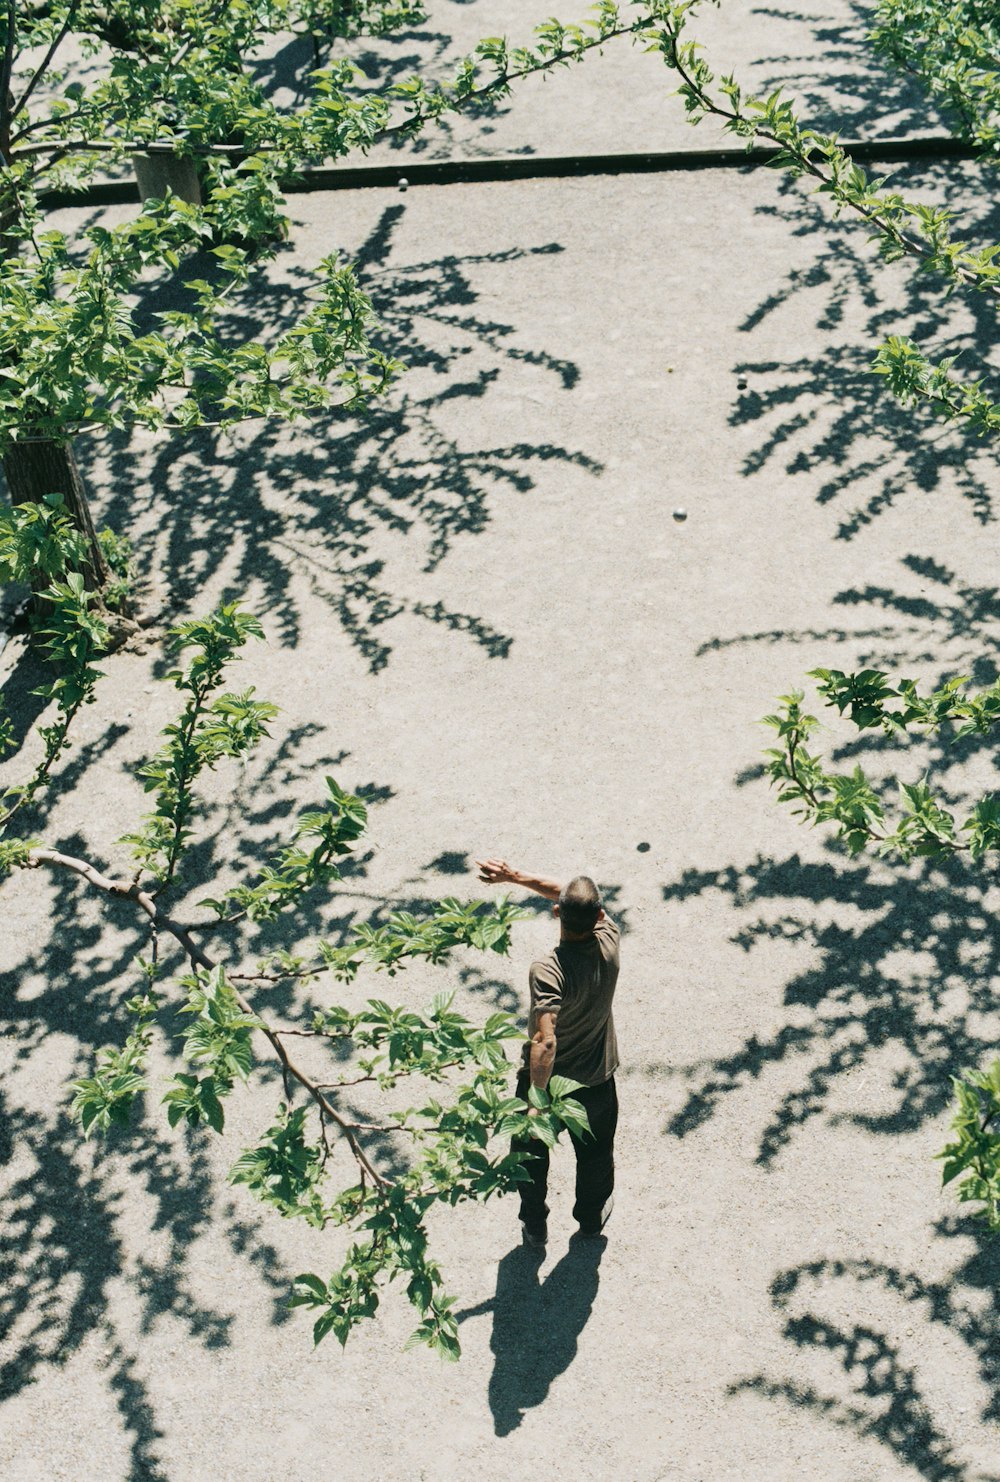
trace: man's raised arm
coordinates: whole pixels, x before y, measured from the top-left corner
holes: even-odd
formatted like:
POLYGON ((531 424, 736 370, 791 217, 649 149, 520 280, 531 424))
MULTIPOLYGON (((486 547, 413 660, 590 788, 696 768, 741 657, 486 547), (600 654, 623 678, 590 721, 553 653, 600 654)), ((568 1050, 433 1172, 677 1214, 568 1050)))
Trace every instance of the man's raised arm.
POLYGON ((508 883, 520 886, 551 901, 558 901, 562 887, 554 880, 514 870, 505 862, 501 860, 490 859, 486 861, 475 861, 480 872, 479 879, 487 883, 496 884, 508 883))

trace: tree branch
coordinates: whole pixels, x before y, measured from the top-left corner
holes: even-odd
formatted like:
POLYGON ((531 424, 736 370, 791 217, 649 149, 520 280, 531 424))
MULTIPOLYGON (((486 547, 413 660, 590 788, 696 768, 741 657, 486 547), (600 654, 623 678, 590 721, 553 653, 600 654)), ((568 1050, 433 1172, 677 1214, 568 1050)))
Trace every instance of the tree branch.
MULTIPOLYGON (((249 149, 245 144, 195 143, 187 139, 142 141, 96 139, 87 141, 60 139, 28 145, 18 150, 18 155, 34 155, 57 149, 69 152, 105 152, 124 151, 129 153, 174 154, 182 142, 186 153, 202 157, 214 156, 241 159, 272 153, 287 153, 290 145, 280 142, 260 142, 249 149)), ((483 86, 449 102, 445 112, 460 112, 468 105, 474 105, 509 89, 512 84, 522 79, 580 59, 588 52, 622 36, 637 34, 649 25, 647 18, 616 27, 585 42, 577 48, 558 52, 522 68, 499 74, 483 86)), ((385 139, 414 132, 430 120, 419 113, 412 117, 373 133, 368 147, 385 139)), ((14 138, 14 143, 36 129, 45 125, 50 120, 39 120, 20 131, 14 138)), ((59 121, 60 125, 79 115, 74 113, 59 121)))
MULTIPOLYGON (((28 866, 34 868, 45 865, 68 870, 80 876, 95 888, 119 898, 134 900, 157 929, 174 937, 192 963, 210 971, 218 965, 192 938, 186 928, 159 912, 155 900, 137 884, 126 880, 117 880, 101 873, 89 861, 48 849, 35 849, 29 855, 28 866)), ((339 1127, 362 1171, 369 1175, 377 1187, 386 1188, 392 1182, 377 1171, 364 1151, 349 1121, 342 1116, 330 1102, 319 1085, 291 1059, 281 1041, 280 1035, 263 1020, 238 988, 232 988, 242 1011, 254 1017, 261 1033, 268 1039, 278 1058, 284 1075, 298 1082, 316 1103, 322 1114, 339 1127)))
POLYGON ((0 155, 5 163, 9 163, 10 149, 10 128, 13 116, 11 87, 16 33, 16 0, 8 0, 6 32, 4 52, 0 69, 0 155))
POLYGON ((20 99, 13 105, 10 117, 12 121, 24 110, 30 98, 47 71, 59 47, 65 38, 73 22, 80 0, 71 0, 63 25, 51 44, 45 57, 33 75, 20 99))
MULTIPOLYGON (((401 1078, 415 1073, 426 1074, 429 1069, 436 1075, 439 1071, 456 1067, 465 1063, 460 1059, 453 1059, 428 1067, 394 1068, 388 1067, 382 1072, 372 1072, 353 1078, 330 1082, 319 1083, 319 1090, 335 1090, 354 1086, 379 1080, 380 1073, 401 1078)), ((282 1034, 290 1031, 278 1031, 282 1034)))
MULTIPOLYGON (((753 131, 753 135, 774 143, 794 160, 802 172, 830 187, 836 184, 834 175, 825 172, 815 164, 812 150, 798 148, 788 140, 762 126, 754 119, 736 109, 723 106, 707 92, 705 88, 686 68, 681 58, 680 25, 675 29, 667 22, 663 23, 671 44, 671 54, 666 62, 682 79, 691 96, 705 112, 726 120, 742 124, 753 131)), ((848 206, 884 236, 896 243, 901 252, 924 261, 934 261, 935 253, 877 211, 834 190, 834 198, 842 205, 848 206)), ((952 269, 959 281, 1000 298, 1000 285, 982 282, 977 273, 954 262, 952 269)))
MULTIPOLYGON (((460 111, 469 103, 475 103, 510 87, 511 83, 561 64, 578 60, 587 52, 619 37, 637 33, 647 28, 649 24, 648 17, 628 25, 617 27, 589 40, 578 48, 559 52, 521 69, 500 74, 482 87, 471 91, 460 99, 451 103, 446 111, 460 111)), ((404 134, 422 126, 426 119, 418 115, 401 123, 388 126, 372 135, 372 144, 378 143, 386 138, 404 134)))

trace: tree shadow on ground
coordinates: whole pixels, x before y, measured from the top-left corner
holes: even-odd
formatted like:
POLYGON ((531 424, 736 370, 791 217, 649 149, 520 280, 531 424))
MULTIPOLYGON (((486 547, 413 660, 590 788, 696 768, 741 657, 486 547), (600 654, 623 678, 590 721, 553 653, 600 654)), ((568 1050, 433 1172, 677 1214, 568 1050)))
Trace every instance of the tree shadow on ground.
MULTIPOLYGON (((254 1214, 219 1193, 210 1155, 210 1138, 202 1129, 168 1133, 158 1101, 163 1089, 158 1076, 134 1109, 132 1125, 88 1144, 68 1110, 71 1082, 93 1072, 95 1052, 103 1045, 122 1042, 128 1026, 123 1001, 142 987, 136 957, 150 950, 149 932, 131 901, 94 904, 75 876, 56 874, 44 939, 25 938, 20 958, 0 980, 0 1016, 13 1054, 1 1116, 0 1165, 6 1216, 0 1238, 0 1398, 8 1398, 35 1379, 41 1365, 67 1363, 94 1332, 101 1334, 107 1377, 129 1435, 132 1478, 166 1478, 156 1458, 157 1431, 141 1361, 115 1318, 114 1291, 128 1288, 142 1337, 166 1319, 175 1321, 194 1342, 212 1350, 229 1344, 233 1315, 224 1303, 205 1300, 189 1257, 200 1238, 220 1234, 271 1296, 271 1320, 283 1323, 290 1276, 254 1214), (46 1115, 33 1109, 45 1076, 53 1077, 42 1098, 56 1108, 46 1115), (26 1074, 35 1090, 22 1105, 16 1094, 26 1074), (125 1230, 133 1216, 144 1232, 138 1244, 125 1230)), ((177 1019, 169 1009, 162 1015, 168 1068, 180 1069, 177 1019)), ((58 844, 67 852, 88 856, 87 842, 81 835, 63 835, 58 844)))
POLYGON ((976 685, 988 686, 996 677, 1000 651, 1000 587, 980 586, 966 580, 930 555, 912 553, 900 558, 899 586, 869 584, 843 589, 832 597, 832 605, 861 611, 861 627, 844 624, 800 630, 778 629, 714 638, 703 642, 696 651, 696 658, 732 647, 764 643, 817 643, 849 644, 860 666, 892 669, 901 664, 929 666, 939 680, 958 669, 969 674, 976 685))
MULTIPOLYGON (((798 342, 804 321, 830 337, 822 354, 756 357, 750 352, 733 366, 738 392, 729 425, 754 431, 756 443, 743 455, 743 475, 782 474, 808 486, 820 506, 835 502, 841 513, 836 538, 849 541, 890 508, 936 494, 960 499, 981 525, 994 520, 995 458, 964 419, 948 425, 936 419, 927 402, 903 408, 871 368, 878 346, 892 335, 909 337, 934 362, 957 356, 956 376, 990 378, 989 357, 996 344, 996 306, 990 295, 969 290, 952 298, 946 283, 905 263, 888 275, 861 225, 848 214, 833 222, 788 178, 780 183, 778 203, 759 206, 756 214, 778 218, 801 243, 799 261, 738 326, 749 337, 764 323, 771 338, 783 327, 798 342)), ((982 167, 940 163, 889 167, 889 187, 910 198, 940 203, 956 214, 956 234, 986 245, 1000 238, 1000 214, 982 180, 982 167)))
POLYGON ((555 1380, 568 1370, 576 1356, 581 1334, 589 1318, 599 1287, 599 1266, 607 1241, 603 1238, 596 1240, 573 1240, 556 1266, 539 1282, 539 1269, 545 1253, 520 1244, 507 1253, 498 1264, 495 1296, 481 1305, 455 1313, 459 1323, 492 1311, 493 1323, 490 1347, 495 1359, 489 1386, 489 1400, 496 1435, 507 1436, 520 1427, 527 1411, 543 1405, 555 1380))
MULTIPOLYGON (((784 1025, 768 1037, 751 1036, 731 1053, 681 1069, 693 1087, 667 1129, 681 1138, 709 1120, 724 1100, 785 1061, 802 1065, 795 1087, 781 1095, 761 1136, 756 1161, 769 1165, 803 1123, 814 1117, 853 1122, 876 1134, 912 1131, 944 1110, 951 1100, 950 1077, 994 1052, 1000 964, 991 871, 958 858, 918 861, 908 866, 851 860, 831 838, 827 862, 763 858, 717 870, 689 870, 663 890, 665 900, 705 899, 717 893, 729 902, 737 924, 729 939, 749 957, 777 941, 800 949, 805 959, 784 985, 784 1025), (864 1112, 859 1080, 851 1080, 853 1111, 844 1110, 843 1078, 863 1073, 880 1108, 864 1112)), ((834 604, 860 613, 859 626, 736 635, 703 643, 699 655, 742 644, 830 641, 850 654, 831 652, 825 663, 919 674, 922 690, 963 672, 980 685, 992 684, 1000 667, 1000 595, 994 586, 977 586, 925 555, 907 555, 900 563, 898 585, 852 587, 835 595, 834 604)), ((970 761, 975 761, 978 797, 984 773, 1000 768, 992 736, 956 737, 946 726, 927 739, 849 732, 849 740, 811 743, 838 771, 860 762, 893 812, 898 781, 915 782, 925 770, 942 802, 962 818, 969 807, 970 761)), ((737 786, 759 780, 765 769, 756 765, 738 775, 737 786)), ((805 707, 830 719, 813 695, 805 707)))
MULTIPOLYGON (((244 1256, 272 1298, 272 1321, 284 1322, 291 1274, 261 1230, 255 1214, 218 1199, 204 1133, 189 1133, 180 1145, 160 1132, 161 1108, 145 1107, 134 1127, 95 1147, 86 1144, 63 1104, 49 1117, 15 1104, 13 1093, 0 1096, 0 1173, 6 1215, 0 1234, 0 1403, 36 1381, 42 1367, 66 1365, 87 1342, 99 1344, 104 1357, 95 1359, 116 1402, 130 1451, 129 1482, 168 1482, 158 1455, 159 1430, 142 1342, 122 1331, 115 1309, 125 1288, 139 1308, 138 1339, 148 1337, 163 1320, 172 1320, 193 1343, 212 1351, 229 1345, 234 1316, 223 1296, 214 1304, 197 1292, 197 1273, 191 1270, 190 1249, 200 1237, 221 1231, 234 1252, 244 1256), (144 1195, 152 1200, 155 1212, 141 1249, 130 1249, 124 1226, 144 1195)), ((90 1057, 82 1046, 73 1056, 72 1074, 87 1074, 90 1057)))
MULTIPOLYGON (((970 1220, 953 1218, 937 1224, 937 1233, 972 1240, 975 1251, 951 1275, 931 1280, 903 1267, 870 1259, 821 1259, 783 1270, 771 1283, 770 1296, 785 1339, 798 1349, 796 1368, 816 1375, 816 1384, 757 1372, 728 1386, 728 1395, 752 1395, 810 1413, 834 1426, 881 1445, 893 1458, 930 1482, 1000 1482, 1000 1471, 984 1472, 962 1460, 960 1440, 952 1439, 956 1419, 949 1389, 942 1390, 940 1373, 954 1374, 956 1355, 971 1358, 986 1398, 978 1420, 992 1430, 1000 1419, 1000 1331, 994 1299, 1000 1274, 1000 1250, 995 1239, 970 1220), (870 1315, 873 1299, 886 1316, 878 1321, 870 1315), (851 1309, 862 1315, 852 1321, 851 1309)), ((975 1435, 974 1425, 960 1428, 975 1435)))
MULTIPOLYGON (((552 442, 516 441, 485 447, 476 439, 477 405, 502 374, 521 365, 541 373, 555 392, 575 386, 578 367, 530 343, 515 325, 478 308, 480 276, 534 255, 559 253, 557 243, 502 249, 478 255, 407 261, 392 249, 405 207, 388 206, 355 260, 360 280, 380 313, 380 342, 410 368, 399 385, 358 419, 326 413, 290 430, 263 420, 226 433, 210 428, 162 438, 146 455, 125 436, 112 443, 106 467, 104 520, 117 530, 138 532, 137 552, 144 576, 157 575, 169 585, 168 601, 187 607, 220 571, 235 591, 249 590, 268 614, 270 634, 288 646, 296 644, 303 619, 293 575, 332 613, 372 671, 383 668, 392 652, 386 635, 392 620, 407 613, 466 634, 491 658, 506 657, 512 640, 474 613, 454 611, 439 597, 414 599, 397 589, 392 573, 394 561, 413 563, 415 545, 422 550, 423 572, 434 572, 458 537, 480 534, 489 526, 491 498, 500 490, 530 494, 546 462, 570 463, 593 475, 602 470, 595 458, 552 442)), ((280 255, 270 279, 242 298, 222 329, 240 342, 273 337, 295 319, 312 279, 290 260, 290 249, 280 255)), ((170 284, 145 304, 147 317, 178 304, 178 290, 170 284)), ((191 277, 210 271, 199 258, 185 268, 191 277)))
MULTIPOLYGON (((183 1152, 163 1139, 143 1113, 140 1126, 108 1150, 88 1148, 62 1105, 52 1117, 39 1115, 3 1096, 3 1145, 0 1163, 6 1217, 0 1235, 0 1401, 11 1397, 36 1380, 41 1366, 67 1364, 94 1335, 103 1348, 103 1368, 118 1407, 130 1449, 129 1481, 167 1478, 157 1456, 158 1428, 140 1354, 120 1331, 114 1313, 113 1293, 126 1283, 141 1305, 141 1332, 148 1333, 159 1319, 172 1316, 194 1340, 212 1350, 228 1344, 232 1315, 194 1295, 184 1254, 197 1235, 219 1224, 201 1140, 194 1136, 183 1152), (129 1256, 121 1233, 126 1207, 141 1189, 157 1202, 150 1246, 137 1260, 129 1256), (124 1167, 131 1186, 127 1194, 118 1183, 124 1167)), ((255 1254, 259 1266, 279 1267, 275 1251, 258 1237, 255 1254)), ((226 1231, 235 1235, 246 1222, 223 1215, 226 1231)), ((88 1070, 83 1051, 75 1056, 75 1074, 88 1070)))
POLYGON ((1000 978, 1000 944, 993 930, 994 908, 987 899, 990 881, 955 861, 925 861, 902 873, 839 859, 826 863, 805 863, 796 854, 782 861, 759 857, 749 865, 708 871, 689 870, 663 891, 665 900, 689 900, 720 892, 743 919, 730 940, 749 956, 774 941, 801 947, 806 962, 786 983, 783 1000, 785 1022, 773 1034, 752 1034, 730 1053, 670 1068, 692 1085, 682 1105, 668 1120, 666 1132, 683 1139, 708 1122, 723 1102, 778 1066, 800 1065, 793 1087, 780 1091, 759 1139, 756 1163, 769 1167, 804 1124, 821 1116, 829 1126, 846 1123, 878 1136, 911 1132, 940 1115, 951 1101, 950 1078, 996 1050, 996 986, 1000 978), (851 1076, 849 1100, 844 1079, 851 1076))
MULTIPOLYGON (((845 623, 802 630, 780 629, 714 638, 699 645, 697 658, 733 647, 762 644, 831 644, 825 666, 880 670, 895 678, 916 673, 924 693, 957 676, 967 676, 976 688, 993 685, 1000 670, 1000 587, 976 585, 927 554, 907 554, 899 563, 898 584, 866 584, 843 589, 832 597, 833 605, 845 609, 845 623), (852 611, 860 616, 855 626, 849 624, 852 611)), ((837 767, 878 757, 887 774, 871 780, 889 807, 898 780, 915 782, 923 771, 929 772, 945 807, 968 805, 968 785, 962 774, 972 757, 979 757, 995 770, 1000 770, 1000 760, 990 733, 956 737, 957 726, 949 723, 930 736, 898 736, 869 731, 833 745, 828 758, 837 767)), ((736 779, 741 786, 764 777, 763 763, 745 769, 736 779)), ((831 719, 817 696, 810 695, 805 706, 824 719, 831 719)), ((811 749, 825 750, 818 739, 811 749)), ((794 684, 803 683, 801 674, 794 675, 794 684)))
POLYGON ((303 107, 311 93, 308 83, 309 74, 315 69, 332 66, 346 57, 361 71, 355 87, 347 92, 363 93, 366 89, 362 77, 381 92, 419 72, 440 66, 452 39, 443 33, 415 26, 380 37, 361 36, 350 39, 284 32, 284 44, 255 56, 249 69, 255 81, 269 97, 288 98, 295 107, 303 107))

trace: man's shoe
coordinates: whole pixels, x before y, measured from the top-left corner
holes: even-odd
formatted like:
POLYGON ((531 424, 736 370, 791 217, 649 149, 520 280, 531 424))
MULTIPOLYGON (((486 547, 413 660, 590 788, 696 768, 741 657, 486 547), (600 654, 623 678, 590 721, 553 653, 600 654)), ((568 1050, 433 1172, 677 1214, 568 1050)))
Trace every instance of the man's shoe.
POLYGON ((595 1239, 602 1238, 604 1227, 610 1218, 614 1207, 614 1199, 612 1194, 603 1206, 598 1223, 594 1225, 585 1225, 581 1223, 578 1228, 578 1238, 585 1239, 595 1239))
POLYGON ((545 1223, 537 1224, 522 1220, 523 1240, 524 1244, 534 1249, 544 1249, 547 1244, 547 1227, 545 1223))

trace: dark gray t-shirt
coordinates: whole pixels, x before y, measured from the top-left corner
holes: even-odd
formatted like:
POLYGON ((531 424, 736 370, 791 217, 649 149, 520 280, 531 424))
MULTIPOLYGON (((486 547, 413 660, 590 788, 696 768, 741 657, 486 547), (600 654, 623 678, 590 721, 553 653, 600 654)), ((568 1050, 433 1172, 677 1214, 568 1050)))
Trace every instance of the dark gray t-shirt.
MULTIPOLYGON (((540 1013, 555 1013, 557 1046, 553 1072, 589 1086, 606 1082, 618 1066, 618 1049, 612 1013, 612 1003, 619 971, 619 929, 607 916, 595 926, 594 936, 582 942, 565 942, 531 965, 529 975, 530 997, 529 1036, 535 1035, 540 1013)), ((524 1059, 527 1066, 529 1050, 526 1046, 524 1059)))

